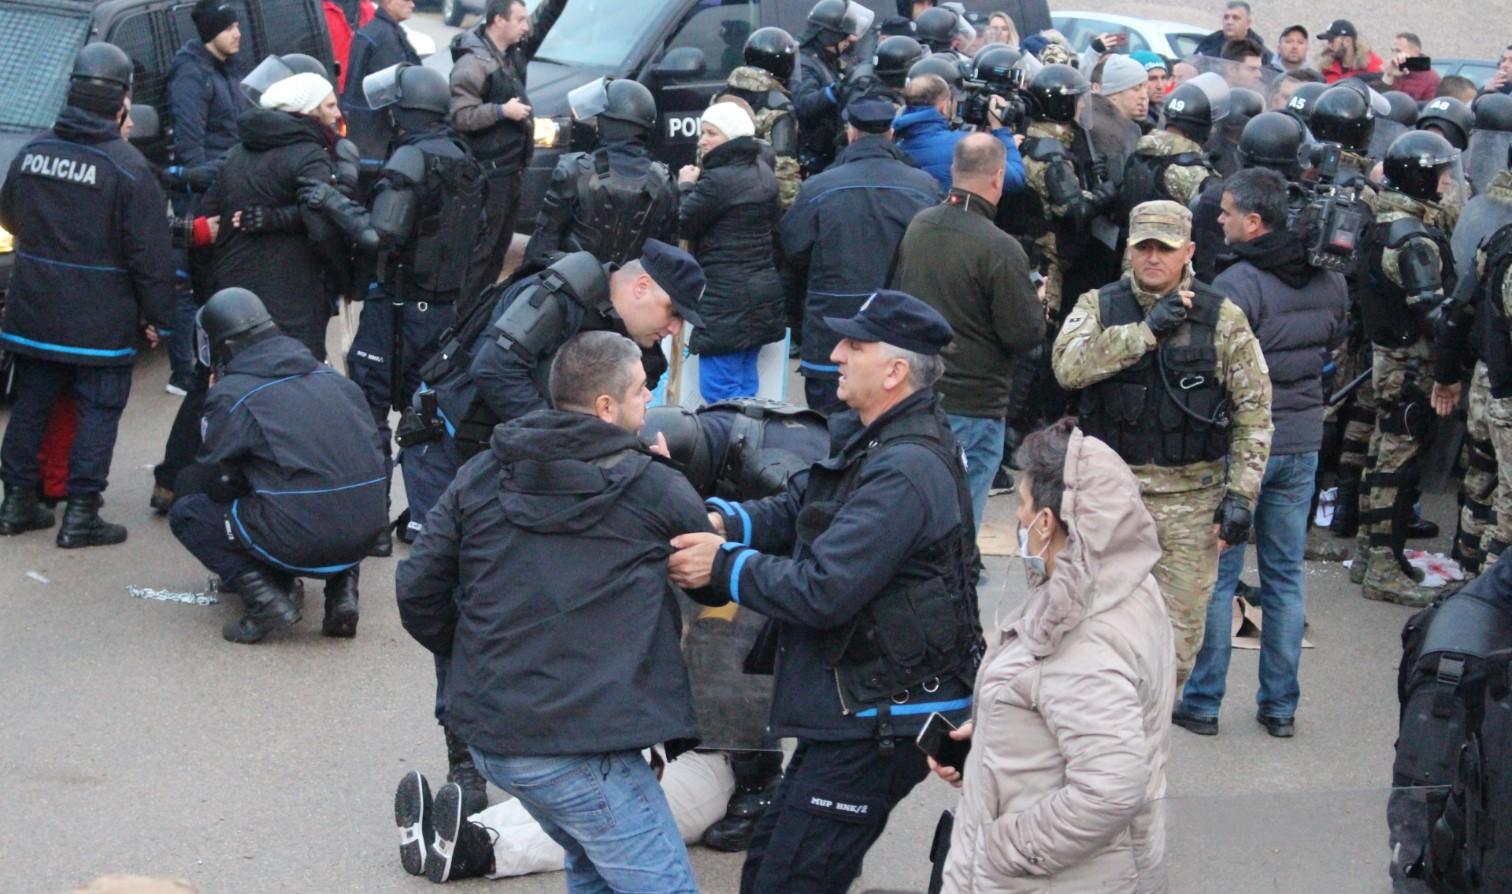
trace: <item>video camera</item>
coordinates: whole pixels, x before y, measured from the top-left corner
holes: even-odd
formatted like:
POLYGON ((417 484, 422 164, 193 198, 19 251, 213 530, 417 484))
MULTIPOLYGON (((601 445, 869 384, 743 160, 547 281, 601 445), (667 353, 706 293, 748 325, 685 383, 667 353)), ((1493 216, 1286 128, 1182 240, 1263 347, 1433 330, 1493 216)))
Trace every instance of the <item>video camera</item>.
POLYGON ((1019 92, 1023 82, 1023 70, 1018 68, 994 67, 986 71, 978 71, 978 75, 988 75, 979 79, 967 79, 963 81, 964 95, 959 105, 958 115, 964 124, 980 127, 988 127, 993 97, 1002 97, 1007 104, 1002 113, 1002 125, 1020 131, 1020 124, 1028 120, 1027 107, 1019 92))
POLYGON ((1359 182, 1340 183, 1339 175, 1342 146, 1335 142, 1319 142, 1303 148, 1301 161, 1317 173, 1317 181, 1306 184, 1312 197, 1294 212, 1289 225, 1302 239, 1311 265, 1320 269, 1342 273, 1350 273, 1356 263, 1361 237, 1370 220, 1368 208, 1360 198, 1359 182))

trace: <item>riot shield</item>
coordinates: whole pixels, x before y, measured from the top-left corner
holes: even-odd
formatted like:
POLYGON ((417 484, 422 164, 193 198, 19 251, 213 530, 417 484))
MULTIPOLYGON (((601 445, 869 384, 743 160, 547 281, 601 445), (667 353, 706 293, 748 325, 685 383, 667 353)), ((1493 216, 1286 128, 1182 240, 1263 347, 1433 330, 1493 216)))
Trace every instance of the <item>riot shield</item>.
POLYGON ((1458 275, 1462 278, 1471 273, 1475 252, 1482 242, 1499 228, 1512 222, 1512 204, 1496 201, 1485 195, 1477 195, 1464 206, 1451 238, 1451 247, 1458 275))
POLYGON ((1512 143, 1512 132, 1475 129, 1471 134, 1465 156, 1466 175, 1473 195, 1480 195, 1487 189, 1495 174, 1508 168, 1509 159, 1508 153, 1512 143))

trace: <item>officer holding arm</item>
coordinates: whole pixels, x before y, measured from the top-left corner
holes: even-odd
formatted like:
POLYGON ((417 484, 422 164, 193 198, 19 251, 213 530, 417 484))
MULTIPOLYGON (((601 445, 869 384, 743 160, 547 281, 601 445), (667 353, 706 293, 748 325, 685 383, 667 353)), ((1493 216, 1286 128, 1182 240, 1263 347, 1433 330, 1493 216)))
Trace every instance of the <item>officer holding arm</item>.
POLYGON ((944 367, 939 355, 954 336, 947 322, 927 305, 901 292, 877 291, 853 317, 825 320, 842 338, 830 358, 840 367, 839 396, 851 408, 830 418, 838 448, 775 496, 748 503, 709 502, 719 535, 691 534, 672 539, 671 580, 684 588, 710 586, 715 593, 771 619, 770 649, 752 655, 776 670, 770 732, 800 741, 772 803, 756 827, 741 881, 744 894, 780 892, 845 892, 859 872, 863 856, 882 833, 892 808, 928 773, 925 757, 910 741, 934 711, 961 723, 967 717, 981 642, 975 593, 977 553, 963 461, 931 386, 944 367))

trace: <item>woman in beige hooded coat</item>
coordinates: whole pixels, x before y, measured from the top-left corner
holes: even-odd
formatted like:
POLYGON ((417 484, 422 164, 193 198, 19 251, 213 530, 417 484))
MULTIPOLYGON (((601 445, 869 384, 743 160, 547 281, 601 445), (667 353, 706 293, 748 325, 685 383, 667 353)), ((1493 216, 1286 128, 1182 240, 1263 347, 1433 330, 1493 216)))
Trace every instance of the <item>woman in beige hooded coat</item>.
MULTIPOLYGON (((988 649, 976 679, 974 721, 952 736, 973 740, 964 771, 964 787, 945 871, 944 891, 977 894, 1060 891, 1165 892, 1163 799, 1175 676, 1174 647, 1163 600, 1150 572, 1160 555, 1154 526, 1130 470, 1111 448, 1063 421, 1025 439, 1018 516, 1030 590, 1027 600, 988 631, 988 649)), ((939 775, 960 786, 962 779, 952 768, 935 768, 939 775)))

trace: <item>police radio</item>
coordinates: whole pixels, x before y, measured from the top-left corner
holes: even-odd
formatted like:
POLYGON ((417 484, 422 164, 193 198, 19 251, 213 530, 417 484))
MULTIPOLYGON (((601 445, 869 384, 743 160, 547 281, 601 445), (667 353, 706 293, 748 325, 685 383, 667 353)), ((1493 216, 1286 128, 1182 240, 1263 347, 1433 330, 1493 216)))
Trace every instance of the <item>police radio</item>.
POLYGON ((1350 273, 1356 262, 1361 235, 1369 221, 1364 204, 1359 200, 1359 185, 1339 183, 1339 170, 1342 146, 1333 142, 1322 142, 1303 149, 1304 159, 1317 174, 1317 181, 1310 184, 1312 198, 1295 212, 1288 226, 1302 238, 1310 264, 1318 269, 1342 273, 1350 273))

